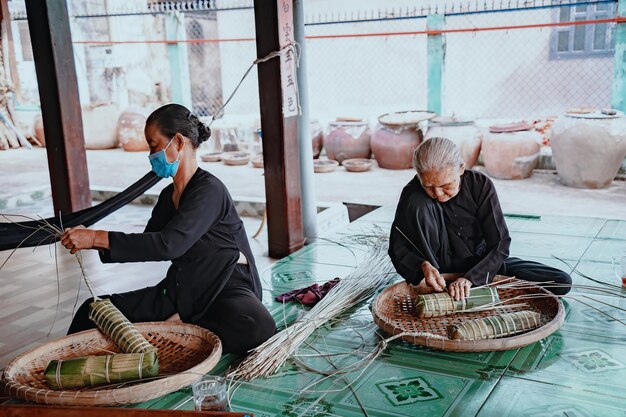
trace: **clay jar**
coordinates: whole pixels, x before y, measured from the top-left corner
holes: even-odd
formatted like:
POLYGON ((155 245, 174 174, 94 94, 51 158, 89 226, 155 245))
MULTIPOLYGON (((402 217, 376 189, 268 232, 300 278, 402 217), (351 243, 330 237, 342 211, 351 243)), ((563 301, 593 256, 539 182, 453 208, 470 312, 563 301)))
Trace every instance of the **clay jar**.
POLYGON ((118 142, 116 132, 117 121, 120 113, 116 106, 109 104, 94 104, 82 107, 82 117, 84 132, 85 145, 86 149, 109 149, 117 147, 118 142))
POLYGON ((372 150, 379 166, 388 169, 408 169, 412 167, 412 159, 414 150, 423 141, 423 133, 420 127, 420 123, 435 116, 435 113, 422 111, 405 111, 382 115, 378 118, 379 122, 372 140, 372 150))
POLYGON ((412 167, 412 157, 414 149, 421 143, 423 136, 421 129, 417 127, 413 127, 396 129, 387 127, 379 124, 377 127, 372 140, 372 149, 376 160, 381 168, 392 169, 407 169, 412 167))
POLYGON ((552 135, 550 141, 554 160, 560 180, 565 185, 582 188, 604 188, 609 186, 617 174, 621 164, 626 156, 626 117, 620 113, 617 117, 599 119, 563 116, 556 119, 552 127, 552 135))
POLYGON ((434 118, 428 124, 428 129, 425 135, 425 140, 435 137, 441 137, 449 139, 455 143, 459 148, 467 169, 471 169, 476 163, 480 153, 483 136, 482 131, 475 125, 473 121, 464 121, 448 117, 444 118, 434 118))
POLYGON ((320 124, 317 120, 313 119, 310 123, 310 128, 312 143, 312 150, 313 158, 316 159, 318 158, 321 152, 323 145, 323 131, 320 124))
POLYGON ((483 137, 482 148, 483 161, 488 174, 493 177, 503 179, 520 179, 529 177, 534 169, 537 165, 539 157, 540 145, 542 138, 541 134, 533 130, 497 133, 485 132, 483 137))
POLYGON ((40 113, 35 117, 34 122, 34 134, 38 141, 45 147, 45 139, 44 128, 43 123, 42 116, 40 113))
POLYGON ((340 164, 344 159, 359 158, 370 158, 371 154, 370 141, 371 143, 371 130, 366 122, 359 119, 351 119, 350 121, 342 120, 338 120, 329 124, 329 133, 324 137, 323 144, 326 149, 326 152, 329 159, 338 161, 340 164))
POLYGON ((147 118, 142 111, 132 110, 125 110, 119 117, 116 130, 117 132, 117 139, 125 151, 133 152, 142 151, 148 151, 149 149, 148 145, 145 139, 144 131, 145 123, 147 118))

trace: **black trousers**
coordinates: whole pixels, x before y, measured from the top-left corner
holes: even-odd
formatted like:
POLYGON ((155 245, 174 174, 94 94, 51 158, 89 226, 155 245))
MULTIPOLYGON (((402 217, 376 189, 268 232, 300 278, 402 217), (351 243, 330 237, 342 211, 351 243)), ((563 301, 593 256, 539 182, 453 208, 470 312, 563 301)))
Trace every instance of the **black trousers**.
MULTIPOLYGON (((269 312, 248 286, 248 265, 237 265, 227 284, 217 297, 205 318, 201 322, 195 323, 215 333, 221 339, 224 353, 243 353, 258 346, 276 333, 275 323, 269 312)), ((165 290, 165 280, 155 286, 125 293, 101 296, 99 298, 108 298, 131 322, 162 321, 177 313, 175 305, 175 296, 165 290)), ((69 334, 97 327, 88 317, 89 304, 93 299, 87 299, 77 311, 67 333, 69 334)))
POLYGON ((572 282, 570 275, 562 270, 542 264, 538 262, 528 261, 513 257, 509 257, 504 262, 497 274, 509 276, 515 276, 516 278, 540 283, 544 283, 545 288, 556 295, 565 295, 570 291, 572 282), (548 283, 553 282, 553 284, 548 283))

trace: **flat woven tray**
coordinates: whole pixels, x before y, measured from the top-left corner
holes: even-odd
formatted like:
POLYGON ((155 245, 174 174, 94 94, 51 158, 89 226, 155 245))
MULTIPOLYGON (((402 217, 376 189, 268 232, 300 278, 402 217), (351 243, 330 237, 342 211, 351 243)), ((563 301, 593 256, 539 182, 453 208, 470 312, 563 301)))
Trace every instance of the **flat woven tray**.
MULTIPOLYGON (((522 289, 498 288, 498 293, 501 300, 505 300, 527 293, 543 294, 545 297, 524 300, 531 308, 507 308, 489 311, 466 313, 458 313, 447 316, 422 319, 417 317, 412 299, 417 294, 404 282, 400 282, 385 289, 375 300, 372 307, 373 318, 376 324, 389 334, 396 335, 403 333, 411 333, 400 337, 406 341, 413 344, 448 351, 488 351, 509 350, 525 346, 544 338, 559 329, 564 319, 564 307, 558 298, 542 288, 537 286, 522 289), (535 311, 541 314, 541 327, 531 331, 517 335, 503 338, 480 340, 453 340, 448 338, 446 329, 447 325, 467 320, 495 315, 504 312, 520 311, 526 309, 535 311)), ((496 281, 501 280, 508 277, 496 277, 496 281)))
POLYGON ((116 405, 138 403, 159 397, 191 384, 210 371, 220 359, 222 350, 221 342, 215 334, 201 327, 189 324, 162 322, 135 323, 136 327, 152 345, 158 348, 159 375, 164 377, 148 381, 62 390, 50 390, 42 374, 51 359, 67 359, 89 355, 103 355, 108 351, 120 352, 113 342, 98 330, 88 330, 55 340, 23 353, 15 359, 5 368, 1 383, 5 393, 16 398, 42 404, 67 405, 79 406, 116 405))

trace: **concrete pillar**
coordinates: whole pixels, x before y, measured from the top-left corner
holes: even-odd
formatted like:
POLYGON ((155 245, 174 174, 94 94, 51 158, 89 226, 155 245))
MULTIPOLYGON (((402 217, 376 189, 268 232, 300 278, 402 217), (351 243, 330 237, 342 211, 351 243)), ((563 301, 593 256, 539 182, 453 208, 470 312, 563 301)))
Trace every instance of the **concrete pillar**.
MULTIPOLYGON (((189 71, 187 44, 186 42, 177 42, 167 45, 167 49, 170 69, 171 85, 171 94, 172 102, 183 105, 191 110, 192 106, 191 87, 189 71)), ((175 11, 165 16, 165 24, 166 40, 174 40, 183 41, 187 40, 184 16, 181 12, 175 11)))
MULTIPOLYGON (((626 22, 621 22, 617 24, 615 35, 614 72, 612 87, 612 97, 611 104, 613 108, 626 112, 626 22)), ((619 0, 617 7, 617 16, 626 18, 626 0, 619 0)))
MULTIPOLYGON (((443 74, 445 55, 445 42, 443 34, 429 34, 427 40, 427 98, 428 110, 442 115, 443 74)), ((441 14, 434 14, 427 17, 427 30, 439 30, 443 29, 445 22, 445 16, 441 14)))
POLYGON ((297 69, 297 77, 300 105, 302 113, 299 117, 298 124, 298 133, 300 148, 300 169, 302 193, 301 197, 302 205, 302 210, 303 232, 307 243, 310 243, 317 238, 317 209, 314 184, 313 156, 311 138, 309 110, 308 95, 308 83, 306 65, 306 56, 304 18, 304 0, 294 0, 294 36, 295 40, 300 46, 300 55, 299 66, 297 69))

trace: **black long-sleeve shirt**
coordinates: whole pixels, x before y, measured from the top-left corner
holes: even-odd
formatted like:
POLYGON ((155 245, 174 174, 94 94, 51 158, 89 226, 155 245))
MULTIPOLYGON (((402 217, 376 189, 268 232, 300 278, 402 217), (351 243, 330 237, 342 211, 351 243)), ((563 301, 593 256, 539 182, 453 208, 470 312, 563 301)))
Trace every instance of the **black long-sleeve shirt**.
POLYGON ((441 272, 460 272, 475 285, 485 284, 487 278, 491 281, 509 254, 510 238, 494 185, 487 176, 476 171, 466 170, 462 176, 459 193, 447 202, 440 203, 427 195, 416 175, 404 188, 400 198, 391 232, 389 254, 396 269, 409 283, 418 284, 424 277, 420 266, 425 259, 441 272), (418 209, 422 209, 422 213, 418 215, 418 209))
POLYGON ((109 250, 99 252, 102 262, 116 262, 173 261, 166 275, 166 289, 176 295, 177 309, 182 321, 196 323, 204 318, 212 303, 228 281, 241 253, 247 258, 251 274, 250 288, 260 301, 262 292, 260 282, 243 224, 235 208, 230 195, 222 182, 210 173, 198 168, 186 186, 180 198, 178 210, 174 205, 172 198, 173 183, 163 190, 143 233, 109 232, 109 250))

